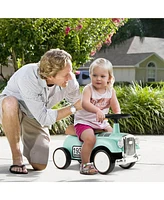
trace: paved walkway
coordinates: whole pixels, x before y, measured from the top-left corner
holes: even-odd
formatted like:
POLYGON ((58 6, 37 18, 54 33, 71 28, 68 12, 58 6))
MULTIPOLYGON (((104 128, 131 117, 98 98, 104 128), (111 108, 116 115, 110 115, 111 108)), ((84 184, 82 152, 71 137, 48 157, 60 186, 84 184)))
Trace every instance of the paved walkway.
POLYGON ((51 141, 49 161, 47 168, 43 171, 33 171, 30 165, 28 165, 26 158, 24 161, 30 172, 26 175, 19 175, 11 174, 8 170, 12 162, 11 155, 8 143, 6 137, 0 137, 0 182, 164 182, 164 136, 137 136, 140 140, 140 148, 139 152, 142 156, 140 161, 131 169, 125 170, 116 165, 115 169, 110 174, 104 175, 99 174, 91 176, 81 175, 79 172, 79 163, 76 161, 72 161, 70 166, 64 170, 60 170, 56 168, 53 162, 52 157, 53 152, 57 147, 61 146, 66 136, 51 136, 51 141))

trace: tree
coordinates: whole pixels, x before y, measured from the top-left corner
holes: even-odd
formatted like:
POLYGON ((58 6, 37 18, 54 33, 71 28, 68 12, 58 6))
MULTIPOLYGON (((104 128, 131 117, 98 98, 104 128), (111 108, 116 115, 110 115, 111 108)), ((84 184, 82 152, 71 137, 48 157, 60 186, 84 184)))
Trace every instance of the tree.
POLYGON ((82 18, 84 19, 76 18, 12 18, 0 18, 0 64, 6 65, 9 57, 11 57, 14 65, 15 71, 24 64, 30 62, 38 62, 43 54, 48 50, 52 48, 58 48, 63 49, 67 51, 72 55, 73 59, 73 66, 74 70, 84 64, 91 59, 91 56, 95 54, 98 49, 99 51, 104 43, 110 45, 111 41, 111 37, 115 34, 122 25, 127 22, 127 19, 119 18, 110 19, 104 18, 82 18))
MULTIPOLYGON (((132 19, 128 19, 128 21, 125 25, 125 26, 120 27, 120 28, 117 32, 113 37, 112 40, 111 47, 124 42, 126 40, 134 36, 138 36, 143 37, 144 35, 144 28, 142 23, 140 19, 134 18, 130 18, 132 19)), ((106 46, 103 47, 106 48, 106 46)))
POLYGON ((144 35, 146 37, 153 37, 164 38, 164 19, 162 18, 142 18, 140 19, 143 27, 144 35))
MULTIPOLYGON (((125 26, 120 27, 116 34, 114 35, 112 39, 112 43, 110 47, 114 46, 121 43, 130 38, 135 36, 146 37, 153 37, 164 38, 164 19, 158 18, 130 18, 126 24, 125 25, 125 26)), ((106 48, 106 46, 103 47, 106 48)))
POLYGON ((8 61, 8 58, 11 56, 13 63, 13 64, 15 71, 19 68, 19 64, 24 64, 27 59, 27 57, 33 54, 33 46, 35 43, 35 39, 37 36, 35 30, 35 19, 10 19, 6 18, 4 19, 0 19, 0 63, 4 65, 6 65, 8 61))

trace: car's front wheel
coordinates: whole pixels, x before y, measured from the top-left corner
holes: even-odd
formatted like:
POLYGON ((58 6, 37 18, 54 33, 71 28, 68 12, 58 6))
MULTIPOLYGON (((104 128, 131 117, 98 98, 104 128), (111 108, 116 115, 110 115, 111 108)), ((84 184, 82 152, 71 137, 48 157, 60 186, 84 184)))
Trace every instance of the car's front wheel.
POLYGON ((119 165, 120 167, 124 169, 128 169, 134 166, 136 162, 132 162, 132 163, 125 164, 123 165, 119 165))
POLYGON ((93 162, 95 166, 99 173, 104 174, 110 173, 114 168, 115 166, 115 161, 113 160, 111 155, 105 150, 97 150, 92 157, 91 161, 93 162))
POLYGON ((61 147, 59 148, 58 148, 54 151, 53 156, 53 161, 56 167, 60 169, 66 169, 68 166, 69 168, 69 166, 71 162, 71 156, 69 152, 66 148, 61 147))

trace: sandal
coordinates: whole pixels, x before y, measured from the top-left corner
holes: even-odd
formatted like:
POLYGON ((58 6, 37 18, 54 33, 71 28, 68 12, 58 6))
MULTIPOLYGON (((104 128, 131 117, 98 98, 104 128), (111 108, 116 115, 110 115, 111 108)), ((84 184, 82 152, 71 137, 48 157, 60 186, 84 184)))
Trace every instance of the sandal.
POLYGON ((24 164, 22 165, 11 165, 9 169, 10 172, 14 174, 28 174, 28 171, 23 171, 26 169, 24 164), (22 170, 20 171, 16 171, 12 169, 14 168, 19 168, 22 170))
POLYGON ((94 167, 93 163, 88 163, 84 164, 80 164, 80 172, 81 174, 90 175, 97 174, 98 172, 98 170, 94 167))

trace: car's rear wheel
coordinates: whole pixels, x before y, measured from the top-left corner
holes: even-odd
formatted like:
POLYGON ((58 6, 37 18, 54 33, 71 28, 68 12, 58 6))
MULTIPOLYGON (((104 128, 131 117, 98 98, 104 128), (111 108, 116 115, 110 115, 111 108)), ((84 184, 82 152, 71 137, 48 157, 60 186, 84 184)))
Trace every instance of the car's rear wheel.
POLYGON ((93 161, 94 165, 98 171, 99 173, 104 174, 110 173, 114 168, 115 167, 115 163, 114 160, 113 160, 111 155, 105 150, 97 150, 94 154, 92 158, 92 163, 93 161))
POLYGON ((53 161, 56 167, 60 169, 66 169, 68 166, 69 168, 69 166, 71 162, 71 156, 69 152, 66 148, 61 147, 59 148, 58 148, 54 151, 53 156, 53 161))
POLYGON ((123 165, 119 165, 120 167, 124 169, 128 169, 134 166, 136 162, 132 162, 132 163, 125 164, 123 165))

